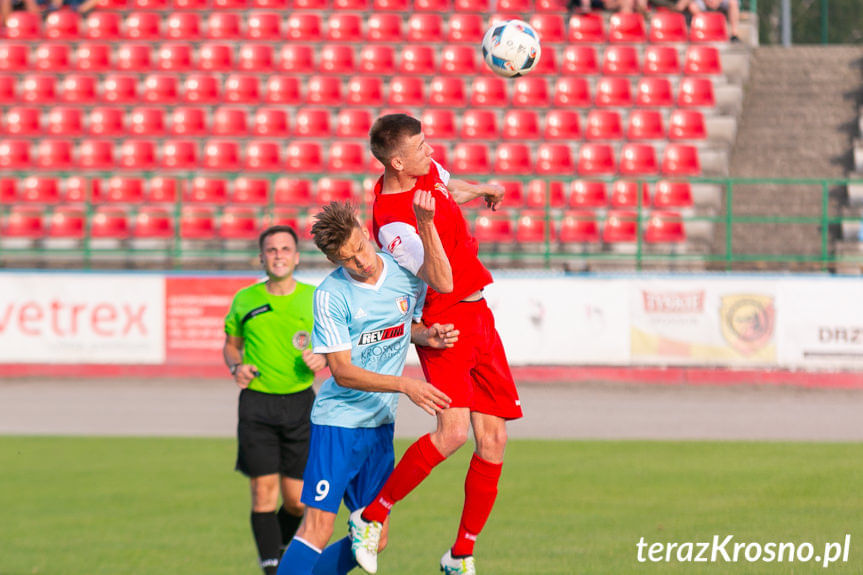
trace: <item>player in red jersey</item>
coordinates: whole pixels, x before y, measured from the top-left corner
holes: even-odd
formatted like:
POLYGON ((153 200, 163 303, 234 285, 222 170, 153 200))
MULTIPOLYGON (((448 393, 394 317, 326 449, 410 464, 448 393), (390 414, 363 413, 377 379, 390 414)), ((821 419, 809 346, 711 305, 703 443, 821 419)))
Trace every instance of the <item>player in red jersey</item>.
POLYGON ((374 190, 373 228, 376 241, 398 261, 429 284, 423 316, 427 322, 455 323, 463 336, 451 349, 416 348, 427 380, 452 398, 451 406, 437 415, 437 430, 420 438, 407 451, 373 503, 351 515, 351 528, 357 562, 369 573, 377 572, 377 533, 393 504, 406 496, 441 462, 465 444, 472 425, 477 446, 465 479, 465 501, 456 541, 441 560, 441 568, 447 575, 476 574, 473 556, 474 541, 487 521, 496 497, 506 441, 506 421, 523 416, 519 398, 493 317, 483 297, 482 289, 494 280, 478 258, 478 248, 458 205, 481 197, 492 208, 503 199, 503 189, 495 185, 478 185, 455 179, 432 158, 432 148, 425 140, 419 120, 403 114, 380 116, 370 131, 371 151, 386 167, 374 190), (412 208, 413 195, 418 190, 430 190, 436 202, 435 223, 452 271, 452 286, 440 281, 446 267, 441 262, 427 261, 412 208))

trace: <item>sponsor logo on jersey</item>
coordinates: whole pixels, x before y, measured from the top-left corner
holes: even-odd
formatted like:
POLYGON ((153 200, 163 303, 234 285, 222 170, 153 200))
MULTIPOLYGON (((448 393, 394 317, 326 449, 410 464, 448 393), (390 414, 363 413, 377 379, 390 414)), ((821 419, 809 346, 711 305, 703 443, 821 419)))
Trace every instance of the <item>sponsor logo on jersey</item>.
POLYGON ((387 248, 388 252, 392 253, 400 244, 401 246, 402 241, 400 236, 397 236, 388 244, 387 248))
POLYGON ((401 296, 396 299, 396 303, 399 310, 402 314, 407 314, 410 307, 409 302, 409 296, 401 296))
POLYGON ((390 343, 379 345, 363 348, 360 360, 363 364, 374 371, 372 366, 376 365, 379 366, 405 352, 405 346, 399 343, 390 343))
POLYGON ((359 319, 367 317, 367 313, 364 309, 360 307, 356 313, 354 315, 354 319, 359 319))
POLYGON ((383 329, 361 333, 359 340, 358 345, 367 345, 395 338, 402 337, 404 334, 404 324, 401 324, 383 329))
POLYGON ((439 183, 435 183, 435 189, 439 192, 445 197, 448 197, 449 195, 447 187, 442 183, 438 182, 439 183))

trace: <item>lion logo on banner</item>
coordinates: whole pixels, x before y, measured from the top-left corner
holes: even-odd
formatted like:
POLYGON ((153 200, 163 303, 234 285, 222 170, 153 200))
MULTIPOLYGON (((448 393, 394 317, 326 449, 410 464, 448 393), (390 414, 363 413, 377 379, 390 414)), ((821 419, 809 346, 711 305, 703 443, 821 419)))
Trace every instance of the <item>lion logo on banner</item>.
POLYGON ((737 351, 746 356, 752 355, 768 346, 771 342, 774 334, 775 324, 774 296, 741 294, 722 297, 720 311, 722 334, 726 341, 737 351))

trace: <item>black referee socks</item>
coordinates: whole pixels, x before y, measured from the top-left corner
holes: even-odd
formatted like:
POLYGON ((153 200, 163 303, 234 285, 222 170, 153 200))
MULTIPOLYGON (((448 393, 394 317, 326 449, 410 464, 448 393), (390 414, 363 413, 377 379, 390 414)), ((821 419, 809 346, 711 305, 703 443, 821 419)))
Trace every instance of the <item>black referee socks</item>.
POLYGON ((276 575, 281 554, 281 532, 279 524, 279 520, 274 512, 251 512, 251 519, 252 529, 258 550, 260 565, 266 575, 276 575))

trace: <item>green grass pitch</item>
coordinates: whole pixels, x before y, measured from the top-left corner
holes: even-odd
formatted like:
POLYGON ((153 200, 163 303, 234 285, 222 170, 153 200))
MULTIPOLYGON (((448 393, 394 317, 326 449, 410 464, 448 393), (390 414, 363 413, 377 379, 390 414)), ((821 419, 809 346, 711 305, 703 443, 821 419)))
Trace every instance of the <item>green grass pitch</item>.
MULTIPOLYGON (((536 574, 657 574, 678 573, 745 574, 863 573, 863 444, 710 442, 510 441, 496 508, 475 550, 481 575, 536 574), (735 541, 814 543, 816 550, 827 541, 842 541, 848 532, 852 538, 849 562, 824 568, 814 563, 637 563, 636 541, 708 541, 715 535, 734 535, 735 541)), ((65 438, 0 436, 0 575, 220 575, 254 575, 258 573, 248 522, 249 505, 246 479, 232 471, 235 441, 227 439, 65 438)), ((455 534, 463 494, 462 483, 470 451, 466 446, 397 507, 392 517, 390 546, 380 558, 379 574, 437 574, 437 562, 455 534)), ((345 524, 340 516, 335 536, 344 534, 345 524)), ((396 446, 400 453, 408 444, 401 440, 396 446)))

